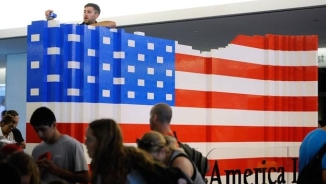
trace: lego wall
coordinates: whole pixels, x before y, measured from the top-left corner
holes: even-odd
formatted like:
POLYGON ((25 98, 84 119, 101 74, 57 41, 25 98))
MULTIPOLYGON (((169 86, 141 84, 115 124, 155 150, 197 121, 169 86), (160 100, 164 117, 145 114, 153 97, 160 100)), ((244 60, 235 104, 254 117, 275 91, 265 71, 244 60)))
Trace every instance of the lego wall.
POLYGON ((71 135, 81 142, 84 142, 84 134, 89 122, 99 118, 112 118, 119 122, 123 132, 125 144, 135 145, 135 140, 149 129, 149 112, 152 105, 162 101, 171 105, 173 110, 172 129, 177 132, 180 141, 188 143, 209 157, 210 167, 208 178, 216 179, 218 170, 223 183, 233 178, 229 171, 237 170, 242 174, 235 181, 239 183, 244 180, 244 172, 249 169, 255 172, 255 168, 268 168, 256 176, 252 174, 245 178, 249 182, 262 181, 267 174, 271 181, 292 182, 295 178, 298 148, 305 135, 316 127, 318 113, 317 104, 317 36, 293 36, 271 35, 251 36, 239 35, 224 48, 207 52, 194 51, 191 46, 180 45, 177 41, 151 37, 147 36, 143 33, 127 33, 122 29, 111 29, 89 26, 80 26, 73 24, 61 24, 57 21, 34 21, 28 28, 27 78, 26 101, 26 134, 28 146, 27 151, 31 150, 40 140, 29 123, 29 117, 37 107, 46 106, 55 111, 60 132, 71 135), (218 169, 214 166, 218 160, 218 169))

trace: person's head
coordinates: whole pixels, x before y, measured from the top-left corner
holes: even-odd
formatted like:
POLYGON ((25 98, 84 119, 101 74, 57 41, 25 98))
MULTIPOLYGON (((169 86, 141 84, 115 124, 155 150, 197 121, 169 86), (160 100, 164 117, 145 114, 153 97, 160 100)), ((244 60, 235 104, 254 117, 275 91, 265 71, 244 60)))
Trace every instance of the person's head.
POLYGON ((0 162, 0 173, 1 183, 5 181, 7 182, 5 183, 16 184, 21 184, 21 175, 17 168, 14 166, 6 162, 0 162))
POLYGON ((96 20, 100 14, 101 11, 99 6, 97 4, 91 3, 89 3, 84 6, 84 23, 87 24, 92 24, 96 22, 96 20))
POLYGON ((5 135, 10 133, 11 132, 13 131, 11 130, 15 128, 15 125, 13 117, 9 115, 5 115, 2 119, 0 123, 1 129, 3 134, 5 134, 5 135))
POLYGON ((21 175, 21 183, 24 184, 39 184, 40 182, 40 176, 38 168, 35 162, 31 156, 23 152, 16 152, 8 157, 6 161, 10 164, 16 167, 19 171, 21 175))
POLYGON ((1 113, 1 120, 6 114, 7 110, 3 110, 1 113))
POLYGON ((138 149, 139 148, 147 152, 151 155, 152 155, 154 159, 162 162, 166 164, 168 160, 167 160, 170 156, 172 152, 172 151, 177 150, 183 152, 183 150, 179 148, 176 147, 176 139, 170 136, 164 136, 160 133, 155 131, 151 131, 146 133, 145 133, 140 140, 137 140, 138 149))
POLYGON ((163 103, 159 103, 155 105, 154 105, 151 110, 150 113, 150 124, 151 130, 157 130, 159 126, 165 125, 169 125, 172 118, 172 111, 171 107, 167 104, 163 103))
POLYGON ((0 156, 2 160, 4 160, 11 155, 18 152, 23 152, 23 149, 21 147, 16 144, 8 144, 4 145, 1 149, 1 151, 0 156))
POLYGON ((322 120, 319 120, 318 122, 318 126, 321 127, 325 127, 326 125, 326 121, 322 120))
POLYGON ((17 111, 13 110, 8 110, 6 113, 6 115, 10 115, 14 118, 15 124, 17 127, 19 120, 19 115, 17 111))
POLYGON ((56 128, 56 119, 54 114, 49 108, 45 107, 40 107, 33 112, 30 119, 30 124, 31 124, 38 135, 40 139, 47 143, 51 143, 54 141, 56 133, 58 132, 56 128))
POLYGON ((94 121, 90 123, 88 128, 86 132, 86 137, 85 144, 90 158, 92 158, 91 168, 93 173, 91 180, 94 182, 96 175, 100 175, 102 179, 107 182, 116 180, 118 176, 118 178, 124 181, 126 178, 124 177, 126 172, 124 164, 124 157, 125 153, 124 150, 122 134, 118 125, 114 120, 110 119, 100 119, 94 121), (108 176, 107 173, 112 173, 108 176))

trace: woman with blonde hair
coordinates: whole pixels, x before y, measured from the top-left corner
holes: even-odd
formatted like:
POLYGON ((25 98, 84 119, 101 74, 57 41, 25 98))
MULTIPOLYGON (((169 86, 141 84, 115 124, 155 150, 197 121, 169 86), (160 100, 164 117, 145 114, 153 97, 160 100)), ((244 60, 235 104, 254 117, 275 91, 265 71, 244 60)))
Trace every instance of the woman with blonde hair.
POLYGON ((21 175, 21 184, 39 184, 40 182, 40 175, 39 170, 35 162, 31 156, 23 152, 15 152, 7 158, 6 162, 16 167, 19 171, 21 175))
POLYGON ((157 164, 151 156, 146 152, 138 148, 125 146, 123 144, 123 140, 121 131, 117 123, 111 119, 99 119, 101 120, 96 120, 90 123, 86 133, 86 137, 85 144, 90 158, 92 158, 91 167, 91 184, 153 184, 151 183, 160 184, 168 184, 187 183, 181 170, 167 170, 163 167, 157 164))
POLYGON ((154 159, 162 162, 168 167, 176 167, 180 169, 192 180, 194 184, 203 184, 205 183, 202 178, 198 170, 191 160, 188 157, 185 153, 183 149, 176 146, 176 139, 170 136, 163 136, 160 132, 151 131, 146 133, 145 133, 141 139, 137 140, 138 148, 142 149, 152 155, 154 159))

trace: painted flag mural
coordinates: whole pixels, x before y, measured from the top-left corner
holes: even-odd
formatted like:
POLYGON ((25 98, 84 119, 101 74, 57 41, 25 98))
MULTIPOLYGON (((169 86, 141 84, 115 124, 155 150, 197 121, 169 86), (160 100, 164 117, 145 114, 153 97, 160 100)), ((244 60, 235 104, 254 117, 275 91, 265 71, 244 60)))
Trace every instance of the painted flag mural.
POLYGON ((305 135, 317 126, 318 111, 317 102, 317 46, 318 40, 317 36, 288 36, 276 35, 254 36, 237 35, 226 47, 204 52, 193 50, 191 46, 180 45, 177 41, 146 36, 142 33, 127 33, 122 29, 111 29, 71 24, 61 24, 57 21, 34 21, 28 28, 27 101, 26 105, 27 113, 27 145, 29 152, 40 141, 29 122, 32 111, 41 106, 47 106, 53 110, 57 118, 57 126, 60 132, 71 136, 83 143, 86 129, 89 122, 101 118, 113 118, 121 125, 125 144, 135 145, 135 140, 149 130, 149 113, 152 105, 161 102, 171 105, 173 110, 172 130, 176 131, 179 141, 188 143, 210 159, 210 169, 206 176, 213 183, 278 183, 295 181, 299 146, 305 135))

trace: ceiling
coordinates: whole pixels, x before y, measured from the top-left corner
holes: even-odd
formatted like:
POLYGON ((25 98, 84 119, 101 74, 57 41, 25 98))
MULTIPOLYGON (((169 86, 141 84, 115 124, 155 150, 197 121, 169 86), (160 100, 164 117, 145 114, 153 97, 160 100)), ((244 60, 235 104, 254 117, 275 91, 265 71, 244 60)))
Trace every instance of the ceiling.
MULTIPOLYGON (((224 47, 239 34, 252 35, 278 34, 285 35, 318 35, 319 39, 319 48, 326 47, 326 6, 320 6, 318 7, 307 7, 303 9, 296 9, 277 11, 225 16, 213 17, 202 19, 155 23, 151 24, 120 27, 131 33, 137 31, 143 32, 148 36, 158 37, 175 40, 182 44, 191 46, 195 49, 203 51, 208 51, 215 48, 224 47)), ((3 63, 6 54, 13 53, 19 53, 26 52, 27 48, 27 44, 26 37, 20 38, 4 39, 0 40, 0 68, 3 63)), ((326 69, 319 69, 319 79, 326 79, 326 69)), ((326 91, 326 85, 319 85, 320 90, 326 91)))
POLYGON ((319 47, 326 47, 326 6, 321 7, 314 7, 302 9, 282 10, 283 11, 266 12, 247 14, 216 17, 202 19, 160 23, 144 25, 129 26, 125 27, 126 32, 132 32, 139 31, 143 32, 148 36, 158 37, 176 40, 181 44, 193 46, 193 48, 203 51, 208 51, 213 48, 224 47, 239 34, 250 35, 280 34, 285 35, 319 35, 319 47))

